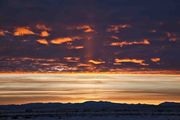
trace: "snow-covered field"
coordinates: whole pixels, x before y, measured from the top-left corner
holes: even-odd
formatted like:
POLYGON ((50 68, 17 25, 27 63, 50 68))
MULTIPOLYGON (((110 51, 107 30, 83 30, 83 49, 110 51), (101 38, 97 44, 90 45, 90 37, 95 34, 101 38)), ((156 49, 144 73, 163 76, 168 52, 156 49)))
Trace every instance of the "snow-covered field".
POLYGON ((56 116, 52 117, 54 116, 50 117, 22 117, 16 118, 18 117, 10 118, 0 118, 0 120, 180 120, 180 116, 165 116, 167 115, 161 116, 130 116, 126 115, 128 116, 78 116, 64 117, 56 116))

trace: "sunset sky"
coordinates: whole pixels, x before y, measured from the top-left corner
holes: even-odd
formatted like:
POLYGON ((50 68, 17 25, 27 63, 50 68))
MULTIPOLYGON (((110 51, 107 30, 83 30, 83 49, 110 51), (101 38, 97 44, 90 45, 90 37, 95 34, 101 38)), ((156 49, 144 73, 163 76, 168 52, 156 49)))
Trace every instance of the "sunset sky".
POLYGON ((135 0, 131 1, 127 0, 0 0, 0 94, 0 104, 22 103, 33 102, 49 102, 53 101, 62 102, 79 102, 89 100, 105 100, 117 102, 142 103, 157 103, 165 101, 180 101, 180 90, 178 87, 180 83, 180 24, 180 0, 135 0))

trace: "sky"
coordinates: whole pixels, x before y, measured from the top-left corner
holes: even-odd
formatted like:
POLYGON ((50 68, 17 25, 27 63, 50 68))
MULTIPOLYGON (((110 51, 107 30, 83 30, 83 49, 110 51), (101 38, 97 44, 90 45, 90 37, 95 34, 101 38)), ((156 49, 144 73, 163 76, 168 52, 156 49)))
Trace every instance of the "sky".
POLYGON ((180 4, 179 0, 153 0, 149 1, 139 0, 134 1, 122 0, 56 0, 0 0, 0 72, 86 72, 120 72, 125 71, 129 72, 146 71, 164 71, 167 73, 179 73, 180 67, 180 58, 179 54, 180 48, 180 16, 178 11, 180 11, 180 4))
POLYGON ((180 11, 180 1, 178 0, 122 0, 0 0, 0 104, 17 104, 31 102, 80 102, 90 100, 104 100, 116 102, 139 103, 148 103, 157 104, 164 101, 180 101, 180 90, 178 87, 180 83, 180 57, 179 53, 180 49, 180 15, 178 11, 180 11))
POLYGON ((162 102, 180 102, 180 75, 163 75, 151 74, 147 75, 143 74, 104 74, 88 73, 84 74, 83 72, 78 74, 4 74, 0 76, 0 104, 19 104, 37 102, 59 102, 68 103, 66 102, 77 103, 87 101, 109 101, 119 103, 137 103, 154 104, 158 104, 162 102))

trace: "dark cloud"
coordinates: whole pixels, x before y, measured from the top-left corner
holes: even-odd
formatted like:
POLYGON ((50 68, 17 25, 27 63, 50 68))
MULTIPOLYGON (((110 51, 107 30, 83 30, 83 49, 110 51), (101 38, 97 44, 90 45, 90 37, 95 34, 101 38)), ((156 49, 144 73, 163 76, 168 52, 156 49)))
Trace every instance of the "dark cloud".
POLYGON ((55 0, 6 0, 0 0, 0 65, 1 63, 0 71, 4 72, 19 71, 100 71, 115 71, 119 69, 124 69, 128 68, 136 70, 180 70, 179 64, 180 58, 178 51, 180 50, 180 16, 178 12, 180 9, 180 2, 177 0, 153 0, 149 1, 139 0, 134 1, 120 0, 55 0), (127 60, 118 65, 114 64, 116 59, 127 60), (131 60, 142 60, 145 65, 135 63, 131 60), (161 61, 153 62, 155 58, 159 58, 161 61), (74 58, 78 58, 78 61, 74 62, 74 58), (54 62, 48 62, 53 58, 54 62), (73 58, 71 59, 65 59, 63 58, 73 58))

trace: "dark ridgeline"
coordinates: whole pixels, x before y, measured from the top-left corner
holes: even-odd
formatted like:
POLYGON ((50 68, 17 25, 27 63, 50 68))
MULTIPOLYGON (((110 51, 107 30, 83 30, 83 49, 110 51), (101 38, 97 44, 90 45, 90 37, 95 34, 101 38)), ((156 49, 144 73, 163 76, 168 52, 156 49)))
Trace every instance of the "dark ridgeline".
POLYGON ((18 116, 35 115, 63 115, 112 115, 175 115, 180 117, 180 103, 169 102, 165 102, 158 105, 138 104, 124 104, 99 101, 101 102, 87 101, 89 102, 79 103, 34 103, 18 105, 0 105, 0 117, 14 116, 14 115, 18 116))

